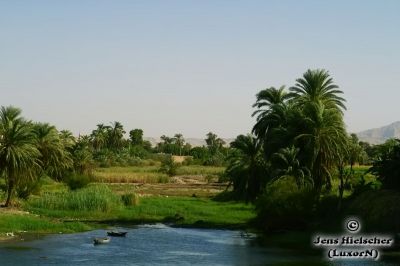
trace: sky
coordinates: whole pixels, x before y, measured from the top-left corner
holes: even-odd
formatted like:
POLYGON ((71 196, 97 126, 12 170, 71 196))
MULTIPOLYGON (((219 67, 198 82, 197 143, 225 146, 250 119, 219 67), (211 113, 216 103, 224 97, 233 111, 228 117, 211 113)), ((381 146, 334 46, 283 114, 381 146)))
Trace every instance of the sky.
POLYGON ((354 132, 382 126, 400 120, 399 100, 400 96, 400 1, 370 1, 366 0, 324 1, 317 0, 241 1, 230 0, 194 1, 122 1, 81 0, 61 1, 14 1, 0 0, 0 106, 14 105, 22 109, 24 117, 37 121, 48 122, 60 129, 69 129, 75 134, 88 134, 100 123, 108 124, 113 121, 120 121, 126 129, 141 128, 146 136, 156 137, 181 133, 186 137, 203 137, 210 131, 227 138, 250 132, 254 122, 252 105, 257 92, 268 87, 293 86, 307 69, 325 68, 329 71, 337 85, 343 90, 346 102, 345 122, 349 131, 354 132))

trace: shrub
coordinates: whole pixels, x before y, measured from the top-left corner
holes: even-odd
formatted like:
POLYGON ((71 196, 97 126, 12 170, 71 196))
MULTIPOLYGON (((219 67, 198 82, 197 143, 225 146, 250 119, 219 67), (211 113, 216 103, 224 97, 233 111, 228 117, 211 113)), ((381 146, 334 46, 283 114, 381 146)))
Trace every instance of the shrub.
POLYGON ((398 231, 400 227, 400 205, 397 203, 400 202, 400 193, 392 190, 368 190, 370 191, 365 191, 357 195, 351 197, 346 213, 350 215, 358 215, 365 224, 365 229, 368 230, 380 229, 378 230, 398 231))
POLYGON ((135 193, 131 193, 133 192, 129 193, 128 193, 121 195, 121 199, 125 206, 135 206, 139 205, 140 199, 139 201, 139 196, 135 193))
POLYGON ((64 178, 64 181, 71 190, 74 190, 79 189, 85 187, 90 183, 91 179, 89 176, 80 174, 72 173, 71 173, 64 178))
POLYGON ((30 195, 34 194, 38 195, 40 192, 41 187, 41 183, 39 179, 35 180, 24 180, 23 182, 19 182, 17 186, 16 187, 16 191, 17 197, 23 199, 27 200, 28 199, 30 195))
POLYGON ((258 219, 264 228, 265 229, 274 231, 275 230, 304 229, 308 226, 313 215, 314 196, 309 190, 299 190, 290 176, 277 181, 267 187, 266 192, 256 201, 256 208, 258 215, 258 219))
POLYGON ((172 156, 167 156, 162 162, 159 171, 166 174, 170 176, 172 176, 176 175, 179 164, 174 162, 172 156))

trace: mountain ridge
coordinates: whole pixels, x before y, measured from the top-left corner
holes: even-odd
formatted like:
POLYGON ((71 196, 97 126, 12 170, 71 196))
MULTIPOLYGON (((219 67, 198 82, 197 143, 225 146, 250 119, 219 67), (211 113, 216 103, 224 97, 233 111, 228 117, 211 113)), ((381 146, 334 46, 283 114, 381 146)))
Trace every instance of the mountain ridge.
POLYGON ((361 141, 363 141, 367 142, 371 144, 379 144, 383 143, 387 140, 393 138, 400 138, 400 121, 396 121, 392 123, 391 124, 376 128, 374 128, 366 130, 356 133, 356 134, 361 141))

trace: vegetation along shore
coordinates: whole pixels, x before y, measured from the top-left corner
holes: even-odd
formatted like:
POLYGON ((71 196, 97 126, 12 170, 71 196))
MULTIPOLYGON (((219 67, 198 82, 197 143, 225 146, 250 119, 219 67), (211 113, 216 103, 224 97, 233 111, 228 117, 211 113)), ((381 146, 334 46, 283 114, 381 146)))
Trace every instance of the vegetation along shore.
POLYGON ((342 116, 346 110, 344 95, 327 70, 308 70, 290 87, 271 87, 261 90, 257 95, 253 106, 256 122, 250 133, 237 136, 231 143, 226 143, 211 131, 205 137, 206 146, 192 147, 179 132, 173 136, 161 136, 161 142, 154 146, 143 139, 144 132, 140 129, 125 130, 122 123, 98 124, 91 134, 75 137, 69 130, 59 130, 50 124, 32 121, 23 116, 21 110, 12 106, 0 107, 0 199, 3 205, 0 209, 0 239, 23 238, 26 233, 70 233, 122 223, 131 224, 160 222, 191 227, 254 229, 270 234, 281 232, 310 232, 317 229, 341 230, 342 218, 348 215, 357 215, 363 220, 366 230, 376 230, 395 233, 399 232, 400 207, 396 204, 400 198, 400 140, 391 139, 377 146, 358 140, 357 136, 346 131, 342 116))

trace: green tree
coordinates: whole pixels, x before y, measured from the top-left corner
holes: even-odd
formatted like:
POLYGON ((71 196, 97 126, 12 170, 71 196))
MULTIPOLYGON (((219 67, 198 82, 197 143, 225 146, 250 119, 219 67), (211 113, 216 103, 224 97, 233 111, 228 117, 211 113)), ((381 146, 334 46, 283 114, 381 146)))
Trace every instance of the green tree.
POLYGON ((64 143, 55 127, 50 125, 46 123, 37 123, 33 125, 33 130, 36 136, 37 142, 37 147, 40 153, 40 163, 44 171, 50 176, 56 179, 60 179, 63 173, 68 169, 72 168, 73 162, 70 153, 65 149, 64 143))
POLYGON ((72 150, 72 154, 74 170, 77 173, 81 175, 91 175, 91 173, 93 166, 93 157, 92 153, 90 149, 90 141, 88 136, 80 136, 77 141, 72 150))
POLYGON ((108 141, 109 135, 111 128, 110 126, 106 126, 103 124, 98 124, 97 127, 97 129, 93 130, 90 136, 91 140, 94 150, 99 151, 104 148, 106 147, 108 141))
POLYGON ((5 206, 10 206, 15 187, 21 180, 28 179, 32 179, 37 177, 37 173, 40 168, 39 161, 40 152, 37 148, 37 144, 35 135, 32 129, 32 125, 21 117, 21 109, 10 106, 8 107, 1 107, 0 114, 0 169, 1 175, 5 177, 7 185, 7 198, 5 206))
POLYGON ((225 141, 220 138, 215 134, 211 132, 210 132, 208 133, 207 133, 205 141, 206 141, 206 144, 209 150, 211 155, 214 155, 218 153, 221 149, 225 143, 225 141))
POLYGON ((122 148, 124 143, 123 138, 123 137, 126 132, 124 130, 123 126, 120 122, 116 121, 114 123, 113 121, 111 128, 108 133, 109 134, 108 136, 109 148, 113 150, 117 150, 122 148))
POLYGON ((267 169, 261 153, 262 146, 259 140, 251 135, 239 135, 230 145, 234 152, 232 152, 228 158, 228 166, 226 170, 226 173, 233 185, 233 191, 238 197, 243 198, 247 201, 254 201, 261 193, 263 191, 268 180, 267 169))
POLYGON ((143 143, 143 130, 141 129, 134 129, 129 132, 130 140, 132 145, 142 145, 143 143))
POLYGON ((325 184, 328 190, 331 186, 331 176, 332 172, 336 167, 338 161, 342 155, 341 148, 346 145, 347 135, 344 124, 342 111, 345 107, 343 98, 338 95, 343 94, 334 83, 328 72, 324 70, 308 70, 303 76, 303 78, 297 79, 296 85, 290 89, 293 103, 297 108, 301 109, 302 119, 300 119, 304 126, 303 130, 296 138, 296 140, 301 140, 304 145, 303 150, 308 156, 308 162, 306 166, 310 169, 317 197, 319 198, 322 188, 325 184))
POLYGON ((298 189, 304 188, 310 184, 312 184, 312 180, 310 177, 310 172, 308 168, 302 165, 298 158, 298 156, 300 149, 293 146, 289 147, 283 148, 276 153, 275 152, 272 158, 272 164, 275 170, 275 179, 288 176, 294 178, 298 189))
POLYGON ((182 154, 182 150, 184 146, 185 142, 185 138, 184 140, 183 135, 178 133, 179 134, 175 134, 174 137, 175 141, 174 141, 177 146, 179 150, 179 156, 183 155, 182 154))
POLYGON ((386 148, 386 150, 382 150, 381 156, 375 162, 374 160, 373 166, 370 170, 372 173, 378 176, 382 183, 384 188, 396 190, 400 191, 400 140, 396 139, 386 143, 386 145, 382 146, 386 148))

